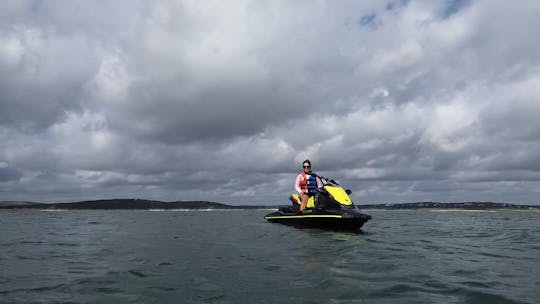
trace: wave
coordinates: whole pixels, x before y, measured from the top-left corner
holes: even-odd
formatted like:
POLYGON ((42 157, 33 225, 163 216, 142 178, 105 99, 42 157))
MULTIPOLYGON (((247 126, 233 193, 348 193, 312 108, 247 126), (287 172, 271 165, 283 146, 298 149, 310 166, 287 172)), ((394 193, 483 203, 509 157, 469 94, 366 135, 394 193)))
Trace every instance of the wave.
POLYGON ((459 209, 452 209, 448 210, 444 209, 431 209, 427 211, 434 212, 461 212, 480 213, 493 213, 498 212, 495 210, 477 210, 459 209))
MULTIPOLYGON (((221 212, 226 211, 235 211, 237 212, 242 211, 246 211, 246 209, 220 209, 210 208, 208 209, 153 209, 139 210, 141 211, 162 212, 190 212, 197 211, 208 212, 217 211, 221 212)), ((275 209, 248 209, 251 210, 277 210, 275 209)))

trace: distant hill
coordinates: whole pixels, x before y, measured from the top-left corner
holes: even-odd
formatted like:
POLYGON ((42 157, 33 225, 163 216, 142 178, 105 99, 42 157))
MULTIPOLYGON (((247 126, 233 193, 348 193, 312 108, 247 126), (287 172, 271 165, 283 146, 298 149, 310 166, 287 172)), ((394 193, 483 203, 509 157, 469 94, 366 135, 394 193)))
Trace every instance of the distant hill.
POLYGON ((202 201, 176 202, 166 202, 149 200, 135 199, 111 199, 107 200, 84 201, 69 203, 49 204, 47 208, 79 209, 176 209, 174 208, 183 209, 203 209, 201 208, 215 209, 224 208, 226 205, 218 203, 202 201))
POLYGON ((53 203, 49 204, 26 202, 0 202, 0 209, 13 209, 22 208, 45 209, 102 209, 106 210, 123 209, 145 210, 150 209, 245 209, 260 208, 263 206, 233 206, 214 202, 202 201, 183 201, 167 202, 151 200, 137 199, 106 199, 104 200, 96 200, 75 202, 63 203, 53 203))
POLYGON ((21 207, 26 207, 36 205, 42 205, 39 203, 24 201, 0 201, 0 208, 7 208, 12 207, 16 208, 21 207))

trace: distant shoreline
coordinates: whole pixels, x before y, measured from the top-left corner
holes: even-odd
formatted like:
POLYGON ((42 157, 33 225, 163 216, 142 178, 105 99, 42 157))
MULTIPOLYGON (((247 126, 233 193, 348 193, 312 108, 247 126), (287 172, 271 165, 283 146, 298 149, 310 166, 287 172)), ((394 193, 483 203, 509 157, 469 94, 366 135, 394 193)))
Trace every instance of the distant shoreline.
MULTIPOLYGON (((203 201, 181 201, 167 202, 151 200, 137 199, 106 199, 104 200, 97 200, 63 203, 43 203, 20 201, 0 201, 0 209, 40 209, 53 210, 57 209, 68 210, 233 210, 276 209, 284 205, 229 205, 215 202, 203 201)), ((500 210, 504 209, 513 210, 521 210, 540 209, 540 205, 526 205, 507 203, 479 202, 442 203, 438 202, 415 202, 413 203, 404 203, 370 204, 356 205, 362 209, 406 210, 423 209, 446 210, 500 210)))
POLYGON ((505 209, 512 210, 519 210, 540 209, 540 205, 531 205, 507 203, 481 202, 465 202, 451 203, 429 202, 415 202, 413 203, 380 204, 371 204, 357 205, 363 209, 375 209, 398 210, 422 209, 445 210, 501 210, 505 209))

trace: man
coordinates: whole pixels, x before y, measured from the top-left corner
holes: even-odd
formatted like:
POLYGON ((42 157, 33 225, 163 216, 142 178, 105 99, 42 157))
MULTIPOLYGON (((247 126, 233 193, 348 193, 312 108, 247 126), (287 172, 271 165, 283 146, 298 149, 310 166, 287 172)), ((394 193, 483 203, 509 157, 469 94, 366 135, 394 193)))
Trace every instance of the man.
POLYGON ((322 183, 320 180, 311 170, 311 163, 307 158, 302 164, 304 169, 297 175, 295 183, 295 188, 298 193, 301 199, 300 212, 303 212, 306 208, 309 197, 314 196, 317 192, 317 188, 322 187, 322 183))

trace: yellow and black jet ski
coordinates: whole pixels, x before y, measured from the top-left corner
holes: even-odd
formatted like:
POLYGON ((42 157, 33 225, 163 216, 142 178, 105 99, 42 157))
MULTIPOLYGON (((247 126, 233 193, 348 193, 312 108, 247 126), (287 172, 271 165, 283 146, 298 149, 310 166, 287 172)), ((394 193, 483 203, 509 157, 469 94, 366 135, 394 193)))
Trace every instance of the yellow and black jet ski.
POLYGON ((264 218, 270 222, 277 223, 299 227, 312 228, 318 228, 336 230, 358 230, 372 217, 361 211, 358 207, 354 205, 349 195, 352 191, 343 189, 335 180, 319 176, 324 185, 317 189, 317 193, 308 199, 307 208, 302 212, 299 211, 301 201, 298 194, 291 195, 292 206, 280 207, 278 211, 268 214, 264 218))

